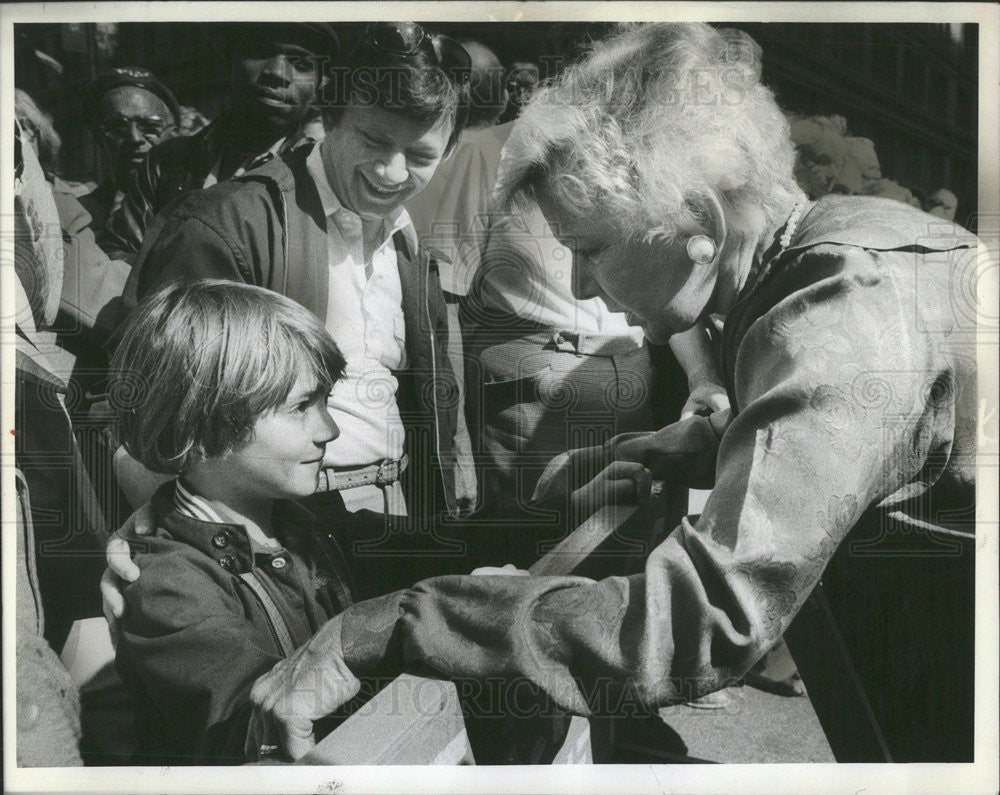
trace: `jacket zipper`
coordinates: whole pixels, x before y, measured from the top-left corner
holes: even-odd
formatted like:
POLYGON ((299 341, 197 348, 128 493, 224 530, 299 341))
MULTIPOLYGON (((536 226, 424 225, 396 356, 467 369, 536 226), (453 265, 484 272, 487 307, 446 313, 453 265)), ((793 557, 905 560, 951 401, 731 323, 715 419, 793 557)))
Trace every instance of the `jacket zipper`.
POLYGON ((245 583, 254 594, 263 609, 273 636, 277 646, 285 658, 289 657, 295 649, 291 639, 291 635, 273 600, 255 576, 254 571, 239 574, 241 581, 245 583))
MULTIPOLYGON (((435 448, 439 464, 444 470, 445 460, 442 455, 441 448, 440 414, 439 415, 437 388, 438 378, 436 356, 436 336, 430 309, 430 257, 426 250, 418 249, 418 256, 426 262, 423 284, 424 309, 429 329, 432 372, 432 396, 435 432, 435 448)), ((454 515, 453 509, 448 493, 447 482, 444 482, 444 489, 447 511, 449 515, 454 515)), ((457 478, 457 473, 453 471, 452 476, 457 478)))

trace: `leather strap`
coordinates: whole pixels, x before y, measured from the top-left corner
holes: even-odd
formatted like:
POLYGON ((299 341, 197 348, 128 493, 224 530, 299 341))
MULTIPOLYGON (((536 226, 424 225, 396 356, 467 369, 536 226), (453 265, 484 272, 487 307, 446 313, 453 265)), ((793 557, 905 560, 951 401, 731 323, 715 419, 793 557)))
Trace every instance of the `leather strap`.
POLYGON ((408 457, 405 453, 400 459, 386 459, 379 463, 366 466, 345 468, 333 467, 321 469, 317 491, 339 491, 369 485, 375 485, 381 487, 389 485, 399 480, 408 463, 408 457))

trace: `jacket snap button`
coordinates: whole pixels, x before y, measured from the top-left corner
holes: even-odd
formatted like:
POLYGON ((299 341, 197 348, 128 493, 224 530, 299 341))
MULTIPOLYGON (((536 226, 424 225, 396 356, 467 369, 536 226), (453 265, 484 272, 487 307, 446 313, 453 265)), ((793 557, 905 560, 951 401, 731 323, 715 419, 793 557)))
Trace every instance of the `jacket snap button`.
POLYGON ((230 554, 222 556, 219 560, 219 564, 228 571, 233 571, 236 567, 236 558, 230 554))
POLYGON ((227 547, 230 542, 230 537, 228 533, 224 532, 221 532, 212 537, 212 545, 220 549, 227 547))
POLYGON ((284 568, 287 562, 285 558, 281 557, 277 557, 272 560, 271 564, 273 568, 278 569, 284 568))

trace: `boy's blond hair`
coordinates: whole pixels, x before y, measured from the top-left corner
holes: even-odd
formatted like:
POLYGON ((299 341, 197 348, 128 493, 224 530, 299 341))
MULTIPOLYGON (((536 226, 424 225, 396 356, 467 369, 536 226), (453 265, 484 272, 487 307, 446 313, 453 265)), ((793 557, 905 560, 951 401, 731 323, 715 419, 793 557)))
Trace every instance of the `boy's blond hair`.
POLYGON ((317 389, 326 393, 343 374, 345 361, 329 333, 313 314, 292 300, 264 288, 228 281, 207 279, 168 285, 141 303, 127 321, 111 365, 110 400, 116 412, 120 438, 130 455, 154 472, 179 475, 197 459, 220 456, 246 442, 259 415, 283 403, 300 376, 315 376, 317 389))

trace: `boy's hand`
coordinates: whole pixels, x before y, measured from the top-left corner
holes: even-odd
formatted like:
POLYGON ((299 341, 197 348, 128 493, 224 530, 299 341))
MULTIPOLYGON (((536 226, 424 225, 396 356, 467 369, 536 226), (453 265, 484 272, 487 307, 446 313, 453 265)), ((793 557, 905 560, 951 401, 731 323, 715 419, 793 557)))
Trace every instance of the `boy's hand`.
POLYGON ((325 624, 310 640, 256 681, 249 695, 253 710, 248 729, 244 750, 248 759, 284 756, 297 761, 316 745, 313 722, 331 713, 355 696, 360 691, 360 683, 347 666, 342 657, 341 636, 341 616, 336 616, 325 624))
POLYGON ((116 645, 120 630, 120 620, 124 614, 125 604, 122 591, 125 584, 135 581, 140 575, 140 570, 131 559, 127 538, 148 535, 154 531, 155 519, 151 506, 147 504, 133 513, 118 531, 110 538, 106 550, 106 558, 108 566, 101 578, 102 608, 109 625, 112 641, 116 645))

